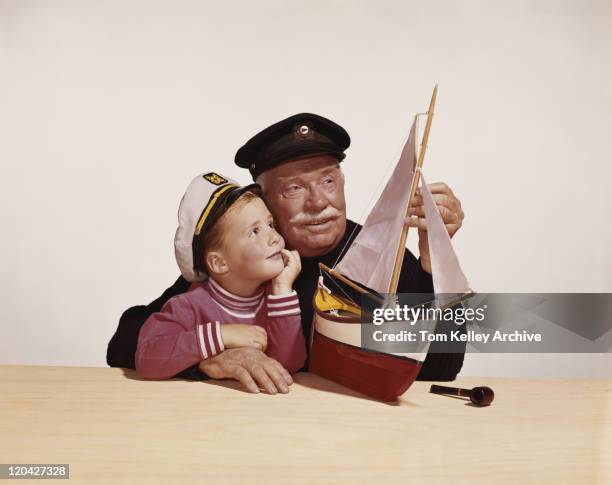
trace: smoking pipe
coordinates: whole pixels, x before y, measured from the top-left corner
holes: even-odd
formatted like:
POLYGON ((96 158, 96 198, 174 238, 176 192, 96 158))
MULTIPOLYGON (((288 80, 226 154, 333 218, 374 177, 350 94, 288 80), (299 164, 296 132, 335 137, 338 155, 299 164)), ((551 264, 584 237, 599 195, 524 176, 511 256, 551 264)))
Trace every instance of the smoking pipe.
POLYGON ((484 386, 475 387, 471 389, 466 389, 451 387, 436 385, 432 385, 430 389, 430 393, 452 395, 465 397, 469 397, 472 403, 478 406, 485 406, 490 405, 494 398, 494 393, 491 388, 484 386))

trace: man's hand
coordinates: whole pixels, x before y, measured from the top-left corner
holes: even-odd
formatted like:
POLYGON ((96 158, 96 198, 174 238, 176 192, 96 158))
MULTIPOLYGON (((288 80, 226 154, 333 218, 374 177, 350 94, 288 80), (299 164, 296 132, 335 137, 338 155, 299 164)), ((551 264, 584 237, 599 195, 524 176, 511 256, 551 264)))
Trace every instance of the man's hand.
POLYGON ((289 392, 289 386, 294 382, 287 370, 277 361, 267 356, 259 350, 251 348, 236 348, 227 350, 213 357, 200 362, 199 366, 200 370, 211 378, 218 379, 234 379, 240 382, 248 392, 257 393, 261 387, 269 394, 284 393, 289 392))
POLYGON ((225 349, 244 347, 251 347, 265 352, 267 345, 267 331, 262 327, 257 325, 247 324, 221 324, 221 333, 225 349))
MULTIPOLYGON (((462 225, 464 214, 459 200, 445 183, 439 182, 440 183, 427 184, 450 237, 453 237, 462 225)), ((419 242, 419 250, 422 268, 429 273, 431 273, 431 264, 427 234, 427 227, 425 219, 425 213, 422 196, 417 192, 410 207, 410 216, 406 221, 408 226, 418 228, 419 242)))
POLYGON ((290 250, 282 249, 281 253, 283 260, 285 266, 281 273, 271 280, 271 286, 272 294, 286 294, 291 293, 293 284, 301 270, 301 260, 297 250, 288 251, 290 250))

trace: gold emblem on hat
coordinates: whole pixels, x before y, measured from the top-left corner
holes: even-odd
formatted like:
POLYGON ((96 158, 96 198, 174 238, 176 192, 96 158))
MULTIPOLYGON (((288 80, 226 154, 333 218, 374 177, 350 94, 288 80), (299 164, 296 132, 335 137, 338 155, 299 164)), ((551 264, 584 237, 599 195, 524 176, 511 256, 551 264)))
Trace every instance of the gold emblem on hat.
POLYGON ((221 176, 215 173, 209 173, 204 175, 204 178, 214 185, 221 185, 228 182, 228 180, 221 176))

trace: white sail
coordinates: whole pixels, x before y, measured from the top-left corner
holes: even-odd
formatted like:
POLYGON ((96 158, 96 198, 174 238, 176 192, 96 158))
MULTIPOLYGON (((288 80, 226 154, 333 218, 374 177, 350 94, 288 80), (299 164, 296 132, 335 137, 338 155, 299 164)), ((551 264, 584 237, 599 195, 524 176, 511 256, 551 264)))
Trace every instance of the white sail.
POLYGON ((421 172, 420 181, 420 188, 424 203, 428 232, 428 239, 434 289, 435 293, 444 294, 463 294, 471 291, 469 284, 461 268, 456 254, 453 248, 450 237, 427 185, 424 177, 421 172))
MULTIPOLYGON (((347 277, 380 293, 386 293, 389 287, 399 243, 416 163, 415 141, 416 137, 416 123, 413 123, 408 140, 404 146, 400 159, 389 181, 366 220, 361 231, 335 269, 347 277)), ((428 230, 429 253, 432 265, 432 276, 435 293, 463 294, 471 291, 467 280, 461 268, 445 226, 421 172, 420 181, 421 194, 423 198, 428 230)))
POLYGON ((378 200, 366 220, 362 229, 355 239, 345 255, 335 269, 347 277, 380 293, 387 293, 389 286, 405 217, 405 210, 407 206, 416 162, 415 148, 416 130, 416 125, 414 121, 407 141, 404 146, 399 160, 393 173, 378 200))

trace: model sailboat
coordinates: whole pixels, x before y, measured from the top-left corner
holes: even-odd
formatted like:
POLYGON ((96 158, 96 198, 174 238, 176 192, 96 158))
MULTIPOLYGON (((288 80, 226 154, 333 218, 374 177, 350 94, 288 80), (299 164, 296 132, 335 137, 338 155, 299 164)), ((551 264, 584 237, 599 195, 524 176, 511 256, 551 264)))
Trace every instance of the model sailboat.
MULTIPOLYGON (((435 294, 458 295, 454 301, 444 303, 445 308, 473 294, 460 266, 447 231, 421 171, 426 150, 437 93, 436 85, 430 103, 421 148, 417 153, 417 114, 394 171, 380 197, 368 216, 362 228, 339 263, 333 269, 320 265, 328 274, 362 294, 380 300, 380 294, 396 294, 405 250, 408 228, 405 221, 409 214, 409 206, 419 187, 425 211, 434 290, 435 294)), ((364 348, 362 344, 363 325, 373 325, 362 321, 362 309, 358 303, 334 293, 320 284, 313 301, 314 317, 310 365, 311 372, 383 401, 394 400, 408 389, 417 376, 427 353, 429 344, 421 341, 406 353, 386 353, 364 348)))

